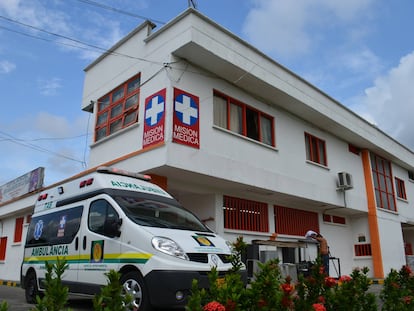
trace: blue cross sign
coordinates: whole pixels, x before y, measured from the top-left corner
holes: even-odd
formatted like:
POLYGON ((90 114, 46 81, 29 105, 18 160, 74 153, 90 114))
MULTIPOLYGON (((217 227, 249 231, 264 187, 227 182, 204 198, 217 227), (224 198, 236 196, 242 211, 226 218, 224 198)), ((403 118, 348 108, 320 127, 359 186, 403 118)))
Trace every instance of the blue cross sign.
POLYGON ((194 100, 189 96, 185 94, 179 94, 175 99, 175 112, 179 120, 183 123, 189 126, 193 125, 197 122, 198 118, 198 106, 194 100))
POLYGON ((149 100, 146 106, 145 117, 145 121, 148 126, 153 126, 157 124, 161 119, 164 112, 165 102, 164 97, 160 95, 155 96, 149 100))

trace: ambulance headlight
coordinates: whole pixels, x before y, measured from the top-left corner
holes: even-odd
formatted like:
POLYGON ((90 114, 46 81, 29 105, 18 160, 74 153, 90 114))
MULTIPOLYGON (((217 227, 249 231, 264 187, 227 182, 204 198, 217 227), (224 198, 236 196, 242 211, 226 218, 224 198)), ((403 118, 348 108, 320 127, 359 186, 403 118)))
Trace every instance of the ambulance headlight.
POLYGON ((169 255, 186 260, 190 260, 189 259, 187 255, 179 245, 174 241, 168 238, 164 237, 153 237, 152 240, 152 244, 155 249, 169 255))

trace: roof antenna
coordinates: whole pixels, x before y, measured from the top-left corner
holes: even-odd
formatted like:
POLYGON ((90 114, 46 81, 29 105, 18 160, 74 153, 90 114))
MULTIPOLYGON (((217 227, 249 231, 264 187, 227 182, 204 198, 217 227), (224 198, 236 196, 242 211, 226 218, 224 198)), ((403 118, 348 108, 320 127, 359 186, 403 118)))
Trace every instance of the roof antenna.
POLYGON ((196 0, 188 0, 188 7, 191 7, 195 9, 196 11, 197 9, 197 4, 196 0))

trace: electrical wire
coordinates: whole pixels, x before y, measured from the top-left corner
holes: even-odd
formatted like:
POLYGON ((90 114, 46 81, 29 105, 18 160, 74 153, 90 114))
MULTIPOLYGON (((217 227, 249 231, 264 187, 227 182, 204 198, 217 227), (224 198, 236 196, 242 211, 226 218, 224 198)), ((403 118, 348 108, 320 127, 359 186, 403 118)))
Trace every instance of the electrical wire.
POLYGON ((107 10, 111 11, 125 15, 132 17, 150 21, 156 23, 164 25, 166 22, 161 21, 150 18, 125 11, 109 6, 106 5, 95 1, 89 0, 76 0, 80 2, 81 2, 97 7, 107 10))
MULTIPOLYGON (((150 61, 150 60, 129 55, 113 51, 110 49, 103 48, 96 45, 91 44, 63 35, 45 30, 41 28, 28 24, 0 15, 0 19, 6 20, 6 21, 36 30, 56 37, 74 42, 82 45, 83 46, 89 47, 103 52, 103 55, 109 55, 120 56, 156 64, 163 64, 160 62, 150 61)), ((47 41, 54 42, 65 45, 70 45, 63 42, 50 40, 25 33, 10 29, 6 27, 0 26, 0 28, 30 37, 47 41)), ((78 48, 82 48, 81 46, 71 45, 73 47, 78 48)))
POLYGON ((20 139, 9 134, 3 131, 0 131, 0 134, 4 135, 0 141, 9 141, 16 144, 35 150, 41 152, 55 155, 56 156, 69 160, 80 163, 84 166, 84 161, 79 160, 53 151, 27 142, 26 140, 20 139))

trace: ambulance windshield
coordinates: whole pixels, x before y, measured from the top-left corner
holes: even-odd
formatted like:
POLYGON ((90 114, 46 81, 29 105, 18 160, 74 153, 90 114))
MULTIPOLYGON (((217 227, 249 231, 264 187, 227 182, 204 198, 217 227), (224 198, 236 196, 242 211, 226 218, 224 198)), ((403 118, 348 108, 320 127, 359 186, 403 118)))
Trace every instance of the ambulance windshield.
POLYGON ((196 231, 207 232, 211 232, 197 217, 187 210, 177 205, 136 197, 124 195, 115 195, 113 197, 129 218, 136 223, 143 226, 149 226, 154 227, 196 231))

